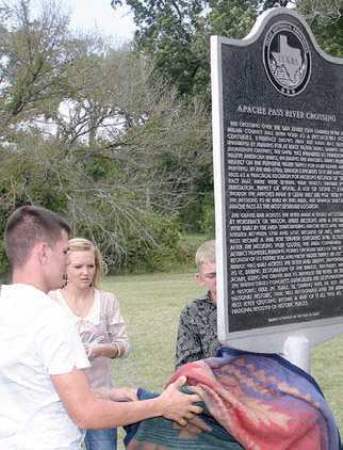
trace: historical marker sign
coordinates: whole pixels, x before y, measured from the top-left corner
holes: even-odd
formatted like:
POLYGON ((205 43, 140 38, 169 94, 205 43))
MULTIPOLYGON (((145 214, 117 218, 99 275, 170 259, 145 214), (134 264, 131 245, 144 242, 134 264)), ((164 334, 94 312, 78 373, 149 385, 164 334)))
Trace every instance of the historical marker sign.
POLYGON ((343 330, 343 60, 326 55, 319 49, 309 28, 299 15, 285 8, 275 8, 263 14, 248 37, 241 41, 212 36, 212 71, 215 190, 217 234, 219 337, 222 342, 259 351, 280 351, 287 336, 300 333, 308 337, 312 344, 328 338, 343 330))

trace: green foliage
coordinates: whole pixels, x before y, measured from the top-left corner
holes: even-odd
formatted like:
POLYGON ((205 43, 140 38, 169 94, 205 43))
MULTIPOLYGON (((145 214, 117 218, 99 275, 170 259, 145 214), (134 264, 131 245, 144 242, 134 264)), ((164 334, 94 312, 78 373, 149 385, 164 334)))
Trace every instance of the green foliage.
POLYGON ((336 19, 329 19, 319 18, 315 19, 311 25, 314 33, 317 38, 319 44, 322 49, 329 54, 339 57, 343 58, 343 15, 336 19))
POLYGON ((11 121, 20 114, 28 116, 38 112, 44 111, 61 96, 67 67, 70 63, 69 54, 66 50, 67 29, 68 23, 67 17, 57 10, 56 4, 52 1, 45 5, 47 9, 34 19, 31 14, 29 0, 20 2, 3 2, 0 11, 3 25, 0 30, 1 45, 0 50, 1 56, 5 56, 0 59, 0 66, 2 81, 7 80, 2 85, 2 89, 0 102, 2 118, 11 121))
POLYGON ((173 218, 162 217, 156 214, 146 215, 144 229, 149 230, 150 236, 149 241, 142 241, 136 233, 127 236, 127 253, 121 268, 131 272, 139 272, 168 271, 172 267, 182 262, 183 257, 180 246, 180 238, 181 238, 179 225, 177 219, 173 218))
POLYGON ((203 218, 202 220, 201 229, 200 231, 207 234, 211 236, 215 236, 215 219, 214 202, 214 198, 213 193, 208 193, 205 197, 204 199, 202 213, 203 218))
POLYGON ((324 2, 320 0, 297 0, 293 1, 283 0, 208 0, 204 1, 196 0, 191 1, 177 0, 112 0, 112 5, 126 3, 132 10, 137 28, 135 43, 138 50, 143 51, 153 59, 155 72, 178 90, 178 94, 182 96, 200 96, 210 103, 209 80, 210 73, 209 66, 209 35, 218 35, 235 38, 243 38, 250 30, 259 13, 276 5, 286 6, 292 3, 306 17, 323 49, 334 55, 342 55, 343 49, 342 25, 343 5, 341 0, 329 0, 324 2))
MULTIPOLYGON (((1 206, 2 210, 0 231, 3 235, 6 218, 19 205, 31 203, 43 206, 65 215, 72 225, 75 235, 85 236, 97 242, 111 271, 115 270, 119 267, 131 270, 165 270, 168 264, 174 264, 180 257, 178 250, 180 235, 177 221, 155 213, 149 209, 145 210, 140 193, 129 189, 129 184, 122 172, 118 172, 116 162, 112 167, 108 160, 101 167, 101 177, 99 174, 98 159, 79 160, 80 154, 72 153, 65 158, 60 158, 62 150, 57 144, 52 145, 36 140, 21 142, 21 148, 14 151, 2 150, 0 172, 1 206), (112 178, 114 173, 118 174, 116 180, 112 178)), ((0 273, 7 271, 8 267, 4 252, 3 243, 0 245, 0 273)))
POLYGON ((257 15, 256 10, 258 2, 253 2, 236 0, 232 0, 228 2, 222 1, 213 2, 215 5, 209 14, 209 22, 211 34, 223 36, 240 39, 247 35, 253 25, 257 15))
POLYGON ((203 233, 209 235, 214 235, 215 231, 214 202, 213 193, 214 192, 211 191, 200 194, 199 191, 193 198, 180 213, 180 219, 183 225, 184 231, 188 233, 203 233))
MULTIPOLYGON (((1 215, 0 226, 0 234, 3 235, 5 224, 8 216, 15 208, 21 205, 34 203, 59 212, 64 212, 66 208, 68 196, 68 186, 66 183, 67 172, 72 178, 71 170, 66 166, 65 162, 61 157, 61 152, 59 148, 42 143, 34 137, 24 139, 21 135, 20 148, 1 148, 0 169, 1 215)), ((8 271, 8 264, 5 254, 2 242, 0 248, 0 273, 8 271)))
MULTIPOLYGON (((161 77, 177 89, 179 95, 188 97, 199 96, 205 99, 208 105, 210 101, 209 80, 210 75, 209 60, 209 38, 211 34, 218 34, 230 37, 243 37, 249 30, 255 19, 261 0, 209 0, 205 1, 195 0, 191 1, 157 0, 126 0, 126 4, 130 6, 133 13, 137 29, 135 40, 137 50, 145 52, 148 56, 153 58, 154 66, 157 76, 161 77)), ((112 5, 123 4, 122 0, 112 0, 112 5)))
POLYGON ((213 235, 209 234, 197 233, 186 233, 182 233, 180 245, 181 245, 183 255, 186 263, 187 261, 188 269, 192 270, 196 270, 195 261, 195 256, 196 252, 201 244, 205 241, 209 239, 213 239, 213 235))
POLYGON ((343 0, 328 0, 324 2, 317 0, 302 0, 297 3, 298 10, 307 20, 321 48, 328 53, 335 56, 343 57, 343 0))

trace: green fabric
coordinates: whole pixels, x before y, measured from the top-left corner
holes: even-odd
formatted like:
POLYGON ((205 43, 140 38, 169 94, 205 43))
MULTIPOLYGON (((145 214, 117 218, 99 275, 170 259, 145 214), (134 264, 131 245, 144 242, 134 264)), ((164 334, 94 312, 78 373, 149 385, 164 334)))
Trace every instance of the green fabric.
MULTIPOLYGON (((180 427, 174 422, 161 417, 147 419, 141 422, 125 427, 127 435, 124 440, 127 450, 245 450, 209 413, 207 407, 203 401, 197 404, 203 408, 203 412, 199 417, 211 431, 203 432, 195 425, 189 424, 185 427, 180 427)), ((138 391, 138 397, 142 400, 156 397, 157 394, 140 389, 138 391)), ((180 390, 186 393, 191 393, 187 386, 183 386, 180 390)))
POLYGON ((197 434, 193 435, 190 429, 179 427, 173 422, 163 418, 156 418, 143 421, 140 425, 133 439, 128 446, 128 450, 142 450, 155 449, 157 445, 169 450, 243 450, 243 448, 215 421, 212 418, 201 416, 211 428, 211 432, 201 433, 201 440, 197 434))

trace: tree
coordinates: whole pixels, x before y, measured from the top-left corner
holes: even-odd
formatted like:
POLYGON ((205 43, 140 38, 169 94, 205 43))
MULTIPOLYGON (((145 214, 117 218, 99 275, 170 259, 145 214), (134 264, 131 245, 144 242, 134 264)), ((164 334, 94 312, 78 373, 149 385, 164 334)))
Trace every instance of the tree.
POLYGON ((328 0, 324 1, 314 0, 302 0, 296 2, 298 10, 305 16, 322 49, 328 53, 337 56, 343 57, 343 0, 328 0))
POLYGON ((169 237, 172 245, 179 233, 175 227, 172 234, 168 230, 181 205, 188 193, 198 165, 197 159, 201 157, 201 147, 208 138, 208 130, 202 119, 202 111, 196 107, 184 107, 171 96, 167 96, 150 111, 150 118, 145 124, 130 129, 114 142, 97 141, 89 145, 65 142, 59 138, 46 140, 33 131, 17 136, 16 147, 3 148, 1 154, 0 175, 1 207, 5 216, 16 206, 33 202, 63 213, 71 222, 75 232, 95 240, 103 251, 110 268, 129 263, 128 256, 140 254, 141 258, 161 245, 164 235, 169 237))
MULTIPOLYGON (((222 34, 234 37, 243 37, 250 29, 255 19, 260 2, 256 0, 248 0, 244 1, 234 0, 229 1, 217 0, 206 1, 198 0, 193 1, 179 0, 127 0, 126 2, 133 10, 137 28, 135 39, 136 51, 151 60, 153 69, 149 78, 153 83, 161 79, 174 89, 178 97, 185 100, 191 104, 199 101, 205 105, 202 115, 206 124, 205 129, 210 129, 210 89, 209 38, 211 34, 222 34)), ((211 145, 207 141, 199 151, 198 166, 192 165, 193 171, 197 175, 192 177, 186 203, 181 215, 184 227, 192 231, 204 231, 204 223, 209 224, 213 222, 207 219, 213 212, 213 183, 211 145)), ((120 0, 113 0, 111 5, 115 6, 123 2, 120 0)))
POLYGON ((31 18, 30 0, 21 0, 16 3, 2 2, 0 10, 3 24, 0 31, 1 43, 0 49, 1 95, 1 109, 2 123, 14 122, 19 114, 23 117, 27 115, 31 115, 40 111, 49 109, 56 99, 62 95, 62 89, 66 68, 71 62, 66 47, 68 18, 60 13, 57 4, 52 1, 46 4, 44 9, 37 18, 31 18))
MULTIPOLYGON (((262 6, 267 3, 271 7, 276 1, 246 0, 133 0, 126 0, 125 2, 132 10, 137 28, 135 42, 137 50, 145 53, 153 57, 156 72, 175 87, 181 96, 196 96, 200 95, 209 101, 210 94, 209 87, 209 38, 211 34, 219 34, 229 37, 242 38, 249 32, 262 6)), ((113 7, 123 4, 124 0, 112 0, 113 7)))
MULTIPOLYGON (((67 36, 64 27, 57 27, 51 34, 50 20, 30 19, 29 2, 20 0, 15 7, 7 10, 11 25, 1 31, 5 37, 2 50, 3 78, 3 94, 1 109, 4 119, 1 130, 0 173, 0 209, 4 220, 15 207, 28 203, 36 203, 64 214, 72 224, 75 232, 95 240, 100 246, 110 267, 131 263, 139 257, 146 260, 157 253, 160 246, 173 257, 177 256, 176 244, 179 238, 177 223, 178 212, 197 173, 197 166, 208 147, 208 124, 202 105, 197 101, 184 104, 164 82, 150 84, 149 65, 146 59, 122 50, 116 51, 106 46, 97 38, 67 36), (39 48, 38 34, 45 47, 39 48)), ((3 249, 0 249, 0 263, 4 264, 3 249)), ((65 23, 55 17, 55 23, 65 23)))
POLYGON ((308 20, 317 38, 325 50, 333 54, 340 55, 342 50, 342 0, 222 0, 112 0, 113 7, 126 3, 132 10, 137 28, 135 39, 135 43, 137 50, 153 57, 156 72, 175 87, 180 95, 193 97, 200 95, 210 104, 209 38, 211 34, 237 38, 242 38, 249 32, 259 13, 276 5, 285 6, 295 6, 308 20))

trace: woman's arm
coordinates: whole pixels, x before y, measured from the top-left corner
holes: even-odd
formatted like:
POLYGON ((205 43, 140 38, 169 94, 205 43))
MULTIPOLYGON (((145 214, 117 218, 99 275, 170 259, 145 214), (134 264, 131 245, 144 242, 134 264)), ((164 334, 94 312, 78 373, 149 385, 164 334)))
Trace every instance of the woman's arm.
POLYGON ((107 331, 109 338, 109 342, 105 343, 90 345, 87 351, 87 354, 90 359, 100 356, 111 358, 117 358, 129 353, 129 338, 126 329, 126 325, 120 311, 119 300, 111 293, 103 291, 100 291, 100 317, 106 324, 107 331))

